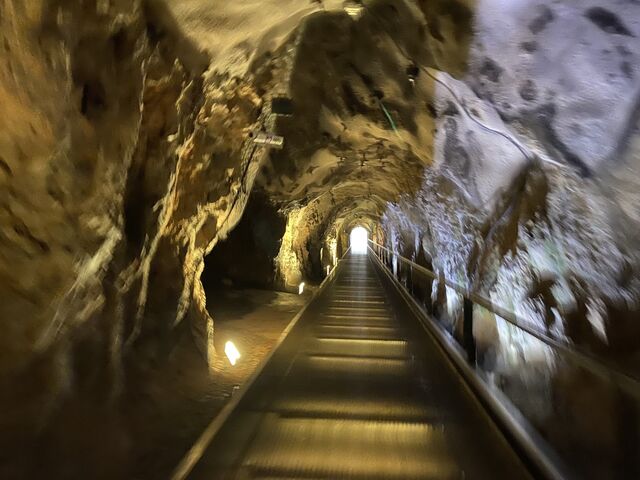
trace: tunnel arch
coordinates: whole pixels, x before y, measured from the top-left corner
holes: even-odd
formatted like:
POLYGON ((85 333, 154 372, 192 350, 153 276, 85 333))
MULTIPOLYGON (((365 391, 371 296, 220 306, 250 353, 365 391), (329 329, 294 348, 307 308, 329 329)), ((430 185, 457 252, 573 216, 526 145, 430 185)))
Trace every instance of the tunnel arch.
POLYGON ((326 229, 322 235, 323 245, 331 245, 334 250, 336 259, 340 258, 346 253, 349 246, 349 236, 352 229, 358 225, 366 229, 368 233, 368 238, 372 238, 372 235, 375 230, 381 216, 384 211, 385 200, 378 196, 374 195, 362 195, 355 197, 344 199, 341 205, 337 205, 331 213, 331 217, 326 229))
POLYGON ((350 181, 327 190, 305 203, 290 204, 283 212, 289 219, 286 233, 283 238, 281 250, 276 259, 278 274, 282 286, 288 290, 304 279, 318 281, 325 276, 336 264, 338 259, 343 256, 349 246, 348 233, 355 224, 362 224, 372 234, 379 219, 384 212, 388 202, 396 197, 393 191, 384 190, 372 192, 367 182, 354 182, 350 181))

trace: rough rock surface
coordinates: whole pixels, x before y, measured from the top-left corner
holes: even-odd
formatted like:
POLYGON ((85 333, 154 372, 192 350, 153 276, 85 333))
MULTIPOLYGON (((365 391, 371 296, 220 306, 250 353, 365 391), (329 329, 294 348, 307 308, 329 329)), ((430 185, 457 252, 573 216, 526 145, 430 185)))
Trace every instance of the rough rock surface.
MULTIPOLYGON (((640 233, 640 70, 640 4, 631 1, 441 0, 375 0, 345 12, 342 1, 272 0, 214 3, 197 0, 0 0, 0 299, 5 328, 0 343, 0 477, 47 473, 54 478, 116 478, 125 475, 128 440, 117 409, 140 376, 192 330, 205 359, 211 358, 213 325, 200 279, 205 257, 238 223, 253 190, 287 217, 269 230, 270 240, 258 274, 289 290, 304 280, 318 280, 345 250, 347 234, 354 225, 366 225, 378 241, 515 311, 532 327, 639 371, 640 233), (284 150, 257 148, 248 133, 261 128, 285 137, 284 150), (116 459, 103 468, 77 452, 98 448, 106 437, 116 459), (293 116, 271 116, 269 98, 287 96, 293 101, 293 116), (81 424, 93 422, 102 435, 87 439, 81 424)), ((480 313, 477 327, 482 365, 522 409, 561 445, 567 440, 549 426, 553 416, 578 411, 575 394, 554 411, 548 398, 561 392, 586 390, 591 380, 562 367, 564 360, 492 316, 480 313)), ((443 321, 454 334, 459 325, 459 299, 450 294, 443 321)), ((610 424, 585 426, 575 437, 615 439, 610 424)), ((608 392, 578 405, 585 411, 600 401, 606 411, 616 410, 608 392)))
POLYGON ((125 364, 144 370, 144 363, 161 355, 175 326, 210 322, 199 278, 205 252, 239 220, 261 155, 244 148, 244 131, 259 121, 260 101, 251 86, 240 80, 205 74, 209 59, 177 31, 162 2, 21 2, 9 0, 0 3, 3 58, 0 80, 3 113, 0 128, 0 152, 2 168, 1 311, 6 327, 0 343, 2 478, 39 475, 42 468, 56 478, 89 476, 120 477, 125 462, 112 461, 102 470, 91 456, 79 461, 75 448, 99 451, 102 438, 83 438, 81 422, 105 419, 104 433, 116 455, 129 448, 118 427, 117 403, 125 383, 125 364), (44 442, 46 447, 33 457, 34 442, 44 442))

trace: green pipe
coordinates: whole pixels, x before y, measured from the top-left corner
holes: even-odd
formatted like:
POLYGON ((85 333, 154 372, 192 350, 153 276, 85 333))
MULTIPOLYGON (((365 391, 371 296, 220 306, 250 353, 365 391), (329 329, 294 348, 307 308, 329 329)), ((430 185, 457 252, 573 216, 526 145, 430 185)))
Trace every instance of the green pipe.
POLYGON ((399 135, 396 125, 393 119, 381 100, 379 98, 378 100, 379 104, 390 124, 396 135, 400 136, 399 135))

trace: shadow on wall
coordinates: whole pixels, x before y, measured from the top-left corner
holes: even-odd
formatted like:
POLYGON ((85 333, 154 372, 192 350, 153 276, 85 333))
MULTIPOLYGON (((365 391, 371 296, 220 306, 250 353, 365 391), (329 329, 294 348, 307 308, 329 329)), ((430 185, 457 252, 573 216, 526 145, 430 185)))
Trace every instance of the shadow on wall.
POLYGON ((226 239, 218 243, 212 251, 205 259, 205 268, 201 277, 202 283, 206 290, 217 287, 252 288, 273 288, 275 284, 275 265, 274 261, 280 248, 281 240, 285 230, 286 223, 285 219, 265 196, 254 192, 250 198, 242 218, 239 223, 226 239))

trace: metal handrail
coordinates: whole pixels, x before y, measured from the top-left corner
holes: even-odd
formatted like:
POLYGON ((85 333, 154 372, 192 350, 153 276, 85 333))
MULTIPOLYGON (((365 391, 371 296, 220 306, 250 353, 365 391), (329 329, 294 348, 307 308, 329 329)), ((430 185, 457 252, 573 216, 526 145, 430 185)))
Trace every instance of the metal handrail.
MULTIPOLYGON (((471 302, 471 309, 473 303, 477 304, 505 320, 506 322, 527 333, 551 347, 559 350, 581 367, 602 378, 612 382, 622 389, 640 399, 640 381, 634 378, 603 360, 585 352, 569 346, 521 323, 517 315, 495 304, 491 301, 450 280, 446 279, 443 275, 438 275, 430 270, 416 263, 369 239, 371 245, 387 252, 411 267, 429 277, 442 283, 461 295, 467 301, 471 302)), ((468 321, 472 322, 472 312, 468 311, 469 305, 465 303, 465 323, 468 321)), ((467 351, 470 361, 475 362, 475 352, 467 351)), ((471 329, 471 325, 465 325, 465 330, 471 329)), ((372 247, 373 252, 380 257, 372 247)))

